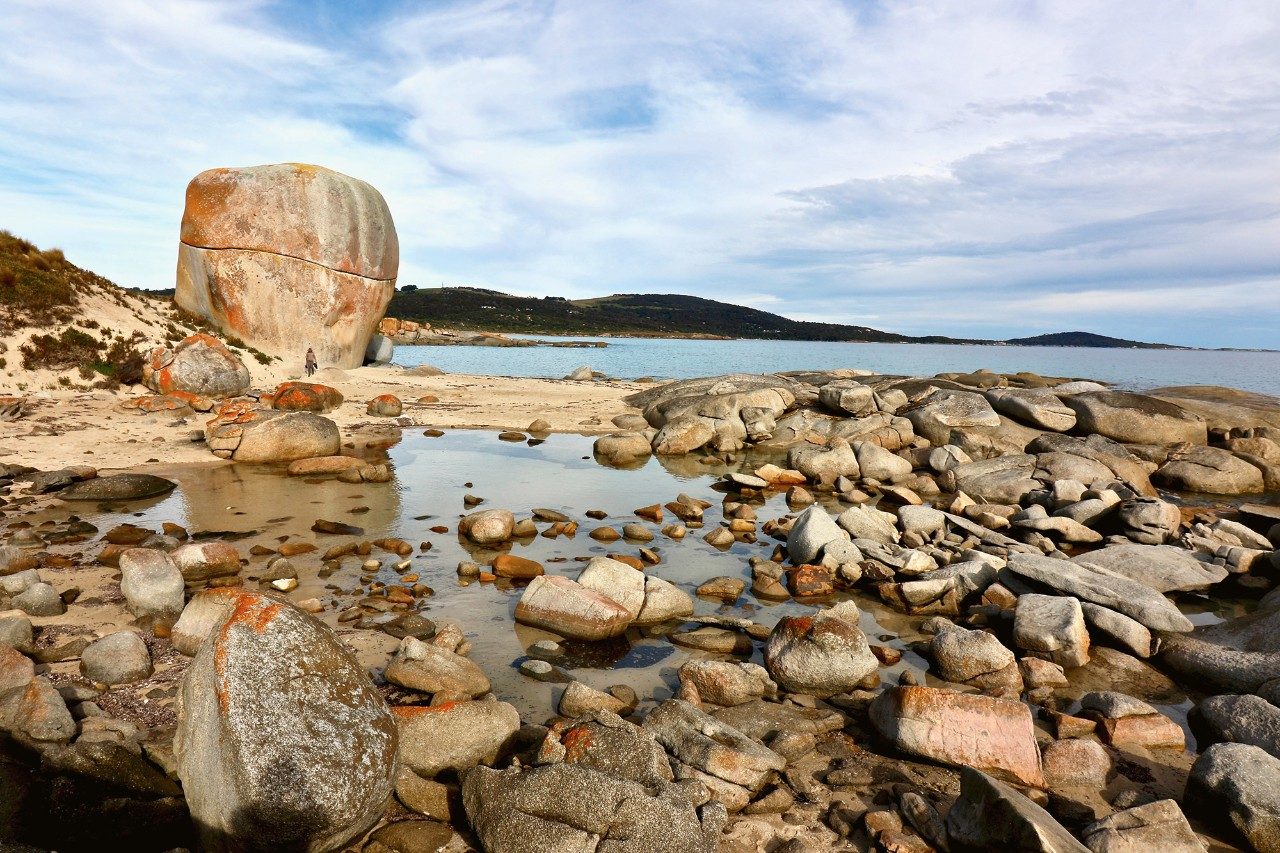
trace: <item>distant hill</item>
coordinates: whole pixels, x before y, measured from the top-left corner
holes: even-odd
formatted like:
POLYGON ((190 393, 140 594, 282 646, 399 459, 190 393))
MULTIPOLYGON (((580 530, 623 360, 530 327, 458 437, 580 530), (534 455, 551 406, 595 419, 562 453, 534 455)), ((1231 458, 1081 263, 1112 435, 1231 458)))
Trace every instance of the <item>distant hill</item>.
POLYGON ((760 310, 693 296, 674 294, 623 294, 571 301, 560 297, 520 297, 482 288, 456 287, 421 289, 409 286, 396 291, 387 312, 388 316, 430 323, 436 327, 491 332, 557 335, 594 335, 706 337, 857 342, 1093 346, 1104 347, 1163 347, 1078 331, 1004 341, 953 338, 944 336, 910 336, 859 326, 798 321, 760 310))
POLYGON ((1053 333, 1007 340, 1006 344, 1022 346, 1060 346, 1106 348, 1175 349, 1180 347, 1163 344, 1139 342, 1081 331, 1053 333))

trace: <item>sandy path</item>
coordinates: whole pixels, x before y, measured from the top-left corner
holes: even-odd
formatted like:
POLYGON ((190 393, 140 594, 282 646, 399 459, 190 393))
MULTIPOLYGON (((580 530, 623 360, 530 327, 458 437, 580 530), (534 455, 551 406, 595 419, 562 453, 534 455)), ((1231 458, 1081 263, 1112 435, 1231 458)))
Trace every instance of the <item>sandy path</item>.
MULTIPOLYGON (((553 432, 603 433, 614 429, 610 421, 617 414, 637 412, 621 398, 646 386, 634 383, 557 380, 451 374, 429 377, 408 375, 398 367, 366 367, 344 372, 324 371, 317 378, 339 389, 346 399, 342 406, 329 415, 345 432, 361 424, 394 424, 392 420, 369 417, 364 409, 368 400, 380 394, 392 393, 405 402, 402 421, 406 427, 524 429, 537 418, 551 423, 553 432), (418 397, 436 396, 438 403, 417 403, 418 397)), ((90 465, 107 471, 155 463, 176 464, 217 462, 201 440, 206 414, 184 419, 120 409, 121 402, 146 391, 139 387, 126 392, 38 392, 29 396, 31 412, 18 421, 0 422, 0 462, 30 465, 46 470, 72 465, 90 465)), ((277 382, 299 376, 261 369, 253 371, 256 390, 273 390, 277 382)))

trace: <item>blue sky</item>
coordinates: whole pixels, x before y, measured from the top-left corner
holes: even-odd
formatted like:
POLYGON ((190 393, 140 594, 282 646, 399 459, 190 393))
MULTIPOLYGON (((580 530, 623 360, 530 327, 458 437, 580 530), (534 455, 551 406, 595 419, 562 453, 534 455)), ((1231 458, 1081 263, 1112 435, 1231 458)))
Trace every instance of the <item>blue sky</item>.
POLYGON ((0 10, 0 227, 65 250, 72 260, 130 286, 172 286, 184 184, 206 167, 292 161, 319 163, 367 180, 383 191, 395 217, 402 245, 401 284, 467 284, 532 295, 592 296, 618 292, 684 292, 760 307, 800 319, 823 319, 905 332, 1001 337, 1070 329, 1207 346, 1280 346, 1280 4, 1271 0, 898 3, 722 0, 535 2, 206 2, 202 0, 4 0, 0 10))

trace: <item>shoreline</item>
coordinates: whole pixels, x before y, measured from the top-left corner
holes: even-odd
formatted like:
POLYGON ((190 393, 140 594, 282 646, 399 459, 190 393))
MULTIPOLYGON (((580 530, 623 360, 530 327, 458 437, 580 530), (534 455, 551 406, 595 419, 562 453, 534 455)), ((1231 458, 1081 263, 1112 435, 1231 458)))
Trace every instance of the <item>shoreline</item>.
MULTIPOLYGON (((345 402, 325 416, 335 421, 345 436, 356 431, 392 427, 399 429, 426 428, 524 431, 539 418, 551 424, 549 431, 589 435, 613 432, 612 416, 639 413, 621 398, 653 384, 616 381, 584 381, 455 374, 416 376, 403 368, 371 366, 315 378, 340 390, 345 402), (390 392, 403 400, 404 412, 399 419, 370 417, 364 409, 368 400, 390 392), (435 396, 438 402, 416 402, 424 396, 435 396)), ((233 463, 212 456, 203 441, 203 426, 212 415, 204 412, 178 419, 164 413, 150 414, 121 409, 122 402, 149 391, 132 389, 118 392, 45 391, 26 395, 32 410, 22 419, 0 422, 0 464, 31 465, 45 469, 87 464, 105 471, 130 470, 153 464, 233 463)), ((254 370, 254 391, 269 393, 280 382, 306 378, 278 370, 254 370)))

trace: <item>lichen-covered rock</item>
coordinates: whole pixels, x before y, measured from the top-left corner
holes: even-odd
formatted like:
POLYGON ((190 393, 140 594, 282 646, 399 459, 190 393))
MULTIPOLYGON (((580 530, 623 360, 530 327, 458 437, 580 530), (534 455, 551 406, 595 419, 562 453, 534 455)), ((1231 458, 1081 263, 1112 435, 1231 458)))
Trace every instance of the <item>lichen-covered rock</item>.
POLYGON ((392 710, 399 726, 399 754, 402 764, 421 776, 430 778, 448 769, 460 774, 478 765, 495 761, 520 727, 520 717, 514 706, 499 701, 458 701, 429 706, 397 707, 392 710))
POLYGON ((389 394, 384 394, 373 398, 367 403, 366 410, 367 414, 378 417, 400 417, 403 408, 402 403, 396 396, 389 394))
POLYGON ((175 301, 185 310, 214 322, 222 331, 266 352, 297 358, 311 346, 322 364, 342 368, 359 367, 369 341, 393 294, 400 252, 392 217, 382 196, 369 184, 325 168, 301 164, 278 164, 256 167, 211 169, 196 176, 188 186, 182 223, 175 301))
POLYGON ((143 383, 158 394, 165 395, 182 392, 214 398, 233 397, 244 393, 250 386, 250 374, 244 363, 218 339, 206 334, 198 333, 187 337, 172 348, 160 347, 153 350, 143 366, 143 383))
POLYGON ((229 851, 331 851, 360 836, 379 819, 392 792, 396 769, 397 729, 391 714, 364 669, 323 623, 286 603, 258 594, 241 591, 227 597, 230 606, 187 670, 180 689, 175 754, 188 808, 200 832, 203 849, 229 851))
POLYGON ((326 414, 341 405, 344 399, 342 393, 330 386, 318 383, 298 381, 287 381, 279 385, 269 397, 265 396, 261 399, 275 409, 287 411, 307 411, 326 414))
POLYGON ((859 613, 856 605, 849 601, 821 611, 812 616, 783 617, 775 627, 766 645, 764 659, 769 673, 777 683, 789 690, 825 698, 840 693, 848 692, 876 673, 879 665, 859 625, 859 613))

